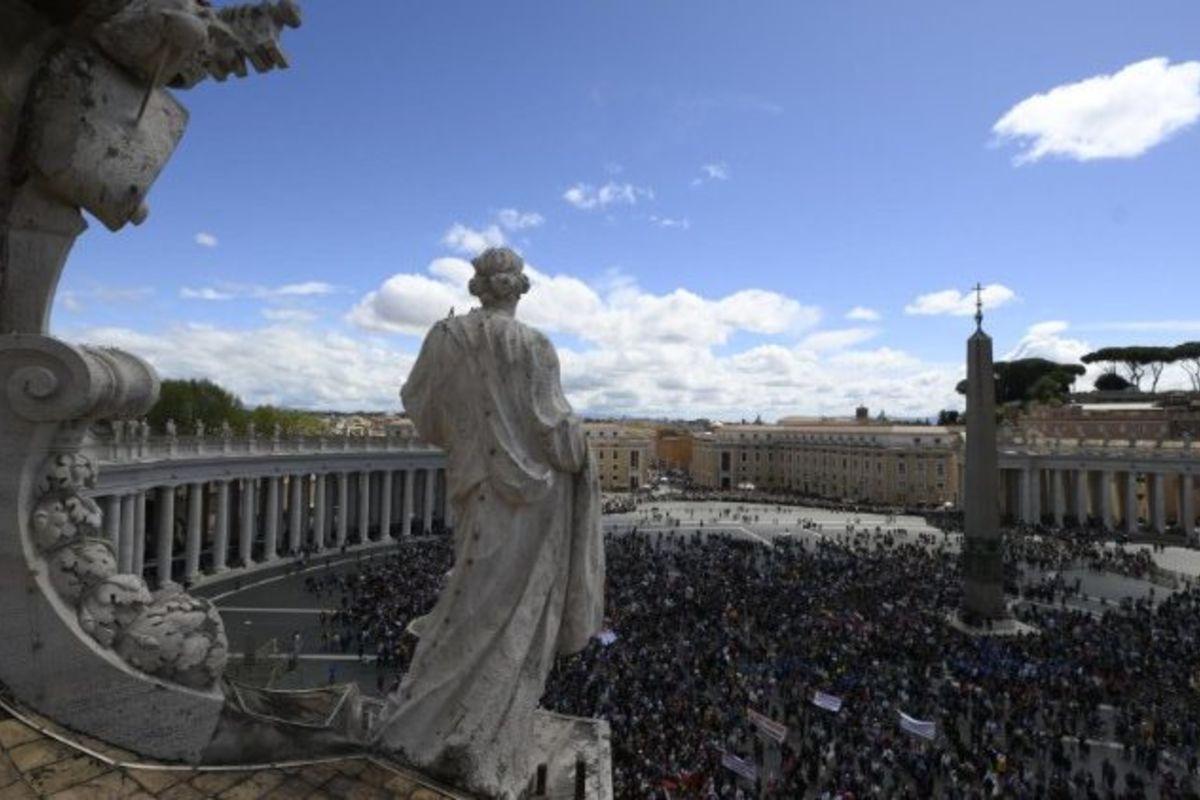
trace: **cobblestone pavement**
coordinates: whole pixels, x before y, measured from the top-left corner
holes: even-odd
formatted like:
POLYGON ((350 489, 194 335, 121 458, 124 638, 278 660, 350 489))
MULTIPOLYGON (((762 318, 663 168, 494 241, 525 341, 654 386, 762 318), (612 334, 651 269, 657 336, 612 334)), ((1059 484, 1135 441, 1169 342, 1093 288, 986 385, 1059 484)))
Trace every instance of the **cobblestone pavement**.
POLYGON ((278 768, 238 769, 198 769, 129 765, 139 761, 135 755, 87 737, 62 730, 45 719, 22 709, 20 713, 31 725, 0 708, 0 800, 25 800, 29 798, 51 798, 55 800, 199 800, 206 798, 230 800, 462 800, 463 796, 440 790, 410 771, 367 757, 352 757, 278 768), (65 742, 38 729, 43 728, 69 741, 65 742))

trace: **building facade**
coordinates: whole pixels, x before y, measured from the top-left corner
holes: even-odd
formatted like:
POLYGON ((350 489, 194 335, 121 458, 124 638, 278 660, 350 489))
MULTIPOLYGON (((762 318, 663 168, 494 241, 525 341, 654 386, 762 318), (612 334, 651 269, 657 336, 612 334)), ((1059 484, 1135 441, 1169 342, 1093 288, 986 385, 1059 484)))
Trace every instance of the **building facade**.
POLYGON ((601 489, 609 492, 635 491, 649 485, 651 460, 655 457, 656 435, 654 429, 617 423, 585 422, 584 427, 590 449, 595 456, 601 489))
POLYGON ((694 437, 691 476, 696 485, 717 489, 755 488, 765 490, 783 490, 833 500, 913 507, 933 507, 959 503, 961 436, 955 427, 900 425, 868 422, 862 415, 855 421, 791 421, 778 425, 726 425, 694 437))

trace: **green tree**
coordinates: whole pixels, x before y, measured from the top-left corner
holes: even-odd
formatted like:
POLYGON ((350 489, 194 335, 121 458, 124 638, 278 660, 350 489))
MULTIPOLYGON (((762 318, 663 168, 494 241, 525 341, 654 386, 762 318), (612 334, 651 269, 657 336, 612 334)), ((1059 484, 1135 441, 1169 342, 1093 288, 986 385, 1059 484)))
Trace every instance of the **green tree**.
MULTIPOLYGON (((1026 358, 1009 362, 999 361, 994 363, 996 402, 1001 405, 1012 403, 1024 404, 1031 401, 1044 402, 1065 400, 1077 378, 1085 373, 1085 368, 1077 364, 1064 364, 1040 358, 1026 358)), ((966 380, 956 386, 959 393, 966 394, 966 380)))
POLYGON ((1123 377, 1115 372, 1103 372, 1094 382, 1094 387, 1100 391, 1124 391, 1132 388, 1132 384, 1123 377))
POLYGON ((178 425, 181 433, 191 433, 197 421, 202 422, 208 430, 218 429, 226 420, 235 428, 242 428, 248 415, 241 401, 236 395, 208 380, 177 380, 169 379, 162 381, 159 400, 147 415, 147 420, 155 431, 162 431, 167 421, 172 419, 178 425))
POLYGON ((1200 392, 1200 341, 1189 341, 1172 348, 1173 361, 1180 364, 1188 374, 1194 390, 1200 392))
POLYGON ((1159 346, 1137 346, 1129 349, 1133 350, 1132 357, 1137 359, 1142 366, 1151 375, 1151 393, 1156 392, 1157 385, 1166 366, 1175 361, 1174 348, 1159 346))
POLYGON ((955 425, 961 424, 961 414, 958 410, 950 409, 939 411, 936 424, 940 426, 955 425))
POLYGON ((281 408, 271 405, 265 405, 254 408, 249 414, 249 421, 254 423, 256 431, 259 435, 272 435, 277 424, 283 436, 302 435, 317 435, 324 432, 326 427, 322 419, 313 413, 281 408))

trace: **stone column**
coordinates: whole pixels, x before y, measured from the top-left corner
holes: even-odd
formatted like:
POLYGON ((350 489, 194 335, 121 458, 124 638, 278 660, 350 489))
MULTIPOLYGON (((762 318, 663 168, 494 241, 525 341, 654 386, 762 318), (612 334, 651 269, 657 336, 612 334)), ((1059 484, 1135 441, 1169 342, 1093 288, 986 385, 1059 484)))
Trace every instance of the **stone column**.
POLYGON ((133 574, 140 576, 144 573, 145 546, 147 534, 146 513, 146 493, 142 491, 134 494, 134 523, 135 527, 132 570, 133 574))
POLYGON ((156 558, 157 564, 157 584, 160 589, 173 584, 172 575, 172 568, 174 537, 175 505, 175 486, 160 487, 158 492, 156 558))
POLYGON ((1136 473, 1129 470, 1126 474, 1125 488, 1125 506, 1124 510, 1125 518, 1125 529, 1127 533, 1133 534, 1138 531, 1138 515, 1136 485, 1136 473))
POLYGON ((189 486, 187 535, 185 547, 185 564, 183 578, 186 583, 195 580, 199 572, 199 565, 200 553, 202 548, 204 485, 200 483, 193 483, 189 486))
POLYGON ((348 533, 349 515, 348 489, 349 479, 348 473, 342 472, 337 475, 338 506, 336 536, 336 544, 339 548, 346 543, 348 533))
POLYGON ((1103 526, 1110 531, 1115 530, 1113 510, 1113 498, 1112 494, 1115 477, 1114 473, 1108 469, 1100 473, 1100 508, 1099 513, 1103 526))
POLYGON ((371 474, 368 470, 358 473, 358 525, 359 543, 365 544, 370 541, 369 529, 370 525, 371 474))
POLYGON ((118 563, 118 573, 127 574, 133 572, 135 525, 134 495, 126 495, 121 498, 120 531, 117 559, 118 563))
POLYGON ((1195 522, 1196 515, 1195 506, 1195 497, 1194 476, 1189 473, 1179 475, 1180 493, 1180 524, 1185 537, 1190 541, 1194 536, 1196 531, 1195 522))
POLYGON ((281 514, 280 503, 280 478, 276 476, 267 477, 268 482, 264 529, 264 553, 263 560, 269 562, 277 560, 278 534, 281 514))
POLYGON ((289 514, 289 553, 298 553, 302 546, 303 527, 305 522, 304 487, 308 476, 291 475, 288 480, 289 492, 288 510, 289 514))
POLYGON ((227 557, 229 537, 230 505, 229 482, 221 479, 217 484, 217 507, 215 517, 215 528, 213 538, 213 573, 220 573, 227 570, 227 557))
POLYGON ((1034 509, 1035 476, 1033 468, 1025 467, 1020 470, 1020 520, 1027 524, 1034 524, 1038 521, 1034 509))
POLYGON ((121 522, 121 497, 117 495, 109 495, 105 499, 104 533, 107 540, 112 544, 114 553, 119 553, 119 549, 121 522))
POLYGON ((393 472, 389 469, 383 471, 381 475, 380 502, 380 539, 385 541, 391 538, 393 472))
POLYGON ((433 516, 436 487, 436 470, 432 469, 425 469, 425 479, 423 511, 423 522, 424 532, 428 533, 432 531, 433 516))
POLYGON ((1151 497, 1152 503, 1151 519, 1153 530, 1160 534, 1166 532, 1166 501, 1165 474, 1161 472, 1153 472, 1151 497))
POLYGON ((256 531, 256 520, 255 516, 256 504, 256 480, 247 478, 241 481, 241 498, 239 520, 239 557, 244 568, 253 565, 253 544, 256 531))
POLYGON ((413 521, 414 483, 415 469, 409 469, 404 472, 402 523, 402 537, 410 537, 412 533, 413 521))
POLYGON ((1090 515, 1089 509, 1090 505, 1089 499, 1088 470, 1079 468, 1072 473, 1074 481, 1074 512, 1077 522, 1081 526, 1085 525, 1090 515))
POLYGON ((1047 471, 1047 476, 1050 483, 1050 498, 1054 523, 1058 527, 1063 526, 1066 505, 1065 500, 1064 471, 1056 468, 1047 471))
POLYGON ((315 476, 315 487, 313 531, 314 547, 319 552, 324 550, 326 543, 328 512, 328 496, 326 475, 322 473, 315 476))

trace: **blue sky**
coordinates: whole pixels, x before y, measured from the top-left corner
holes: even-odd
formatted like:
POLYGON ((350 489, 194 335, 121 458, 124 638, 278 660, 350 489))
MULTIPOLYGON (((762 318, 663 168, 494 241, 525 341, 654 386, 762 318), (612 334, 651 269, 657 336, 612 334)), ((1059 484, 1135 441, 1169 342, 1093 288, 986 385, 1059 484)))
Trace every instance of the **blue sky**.
POLYGON ((951 294, 981 281, 992 286, 987 324, 999 355, 1036 354, 1068 359, 1108 343, 1171 343, 1200 337, 1195 291, 1200 235, 1194 200, 1200 165, 1200 6, 1190 3, 1033 2, 893 4, 608 0, 604 2, 308 1, 304 26, 284 37, 292 69, 179 94, 193 116, 183 143, 151 195, 148 223, 113 236, 96 223, 77 245, 58 296, 53 326, 66 336, 128 347, 150 358, 165 376, 206 376, 228 385, 248 400, 318 408, 398 409, 397 392, 429 322, 465 305, 465 259, 485 243, 517 246, 533 269, 535 288, 521 312, 559 343, 568 395, 584 413, 773 418, 794 413, 844 413, 859 401, 895 415, 927 414, 959 402, 953 393, 971 323, 951 294))

